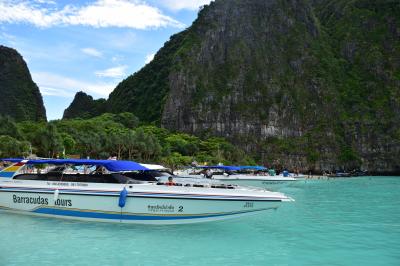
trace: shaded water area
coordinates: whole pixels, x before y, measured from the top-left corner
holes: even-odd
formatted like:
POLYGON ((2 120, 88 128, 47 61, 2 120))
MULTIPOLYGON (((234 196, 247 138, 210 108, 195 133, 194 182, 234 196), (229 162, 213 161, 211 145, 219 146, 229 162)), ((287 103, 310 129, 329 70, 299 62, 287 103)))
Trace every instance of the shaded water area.
POLYGON ((297 202, 284 204, 276 211, 235 220, 188 225, 156 226, 108 224, 73 221, 26 216, 0 212, 0 265, 400 265, 400 177, 360 177, 359 178, 301 181, 278 189, 294 198, 297 202))

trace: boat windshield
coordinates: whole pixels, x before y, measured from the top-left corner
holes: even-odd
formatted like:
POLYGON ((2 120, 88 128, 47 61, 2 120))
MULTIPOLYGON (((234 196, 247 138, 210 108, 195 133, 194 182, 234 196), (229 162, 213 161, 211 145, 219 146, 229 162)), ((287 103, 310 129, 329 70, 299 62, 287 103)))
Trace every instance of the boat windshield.
POLYGON ((265 176, 269 176, 268 170, 262 170, 248 169, 244 169, 237 172, 240 174, 248 175, 265 176))
POLYGON ((110 173, 108 170, 101 166, 85 166, 63 165, 53 166, 49 165, 45 166, 38 166, 34 167, 31 165, 27 165, 17 173, 12 179, 19 180, 44 181, 72 182, 89 183, 126 183, 130 180, 128 178, 115 173, 110 173))
POLYGON ((200 174, 206 175, 206 171, 209 170, 212 175, 222 175, 226 174, 229 175, 233 175, 237 174, 237 172, 228 170, 213 168, 203 169, 205 168, 192 168, 185 174, 192 175, 202 175, 200 174))
POLYGON ((131 179, 139 181, 144 181, 153 182, 158 181, 158 179, 162 177, 167 177, 172 175, 166 171, 151 170, 149 171, 145 171, 127 172, 123 174, 131 179))

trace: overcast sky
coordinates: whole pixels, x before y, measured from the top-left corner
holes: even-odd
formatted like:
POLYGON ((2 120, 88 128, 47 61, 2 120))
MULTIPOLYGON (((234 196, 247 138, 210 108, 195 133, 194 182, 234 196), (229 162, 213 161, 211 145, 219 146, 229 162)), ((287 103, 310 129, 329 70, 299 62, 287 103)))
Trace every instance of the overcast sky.
POLYGON ((210 0, 78 0, 71 1, 62 0, 0 0, 0 44, 17 49, 27 63, 33 78, 39 87, 44 99, 48 120, 61 118, 64 110, 71 102, 76 92, 82 90, 96 98, 106 98, 119 82, 151 61, 154 55, 172 35, 190 26, 196 17, 200 6, 208 4, 210 0))

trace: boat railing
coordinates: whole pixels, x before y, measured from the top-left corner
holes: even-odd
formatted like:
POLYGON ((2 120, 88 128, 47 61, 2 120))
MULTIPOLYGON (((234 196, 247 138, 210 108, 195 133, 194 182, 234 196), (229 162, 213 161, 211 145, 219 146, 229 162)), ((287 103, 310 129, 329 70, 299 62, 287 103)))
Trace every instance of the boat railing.
POLYGON ((158 182, 155 184, 160 185, 170 186, 189 187, 206 188, 210 188, 229 189, 236 189, 237 187, 236 185, 224 184, 220 184, 202 183, 181 183, 175 182, 177 183, 162 182, 158 182))

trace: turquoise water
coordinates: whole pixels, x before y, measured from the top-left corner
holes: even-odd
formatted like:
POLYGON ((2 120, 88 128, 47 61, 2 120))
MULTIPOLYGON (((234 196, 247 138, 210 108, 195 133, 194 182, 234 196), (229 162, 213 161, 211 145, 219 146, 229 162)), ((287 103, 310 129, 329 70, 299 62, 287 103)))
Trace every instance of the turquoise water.
POLYGON ((400 265, 400 178, 390 177, 364 177, 360 178, 327 180, 310 180, 283 187, 281 191, 295 198, 296 202, 283 205, 276 211, 237 220, 215 222, 202 224, 171 226, 147 226, 91 223, 34 217, 4 213, 0 213, 0 265, 201 265, 400 265))

